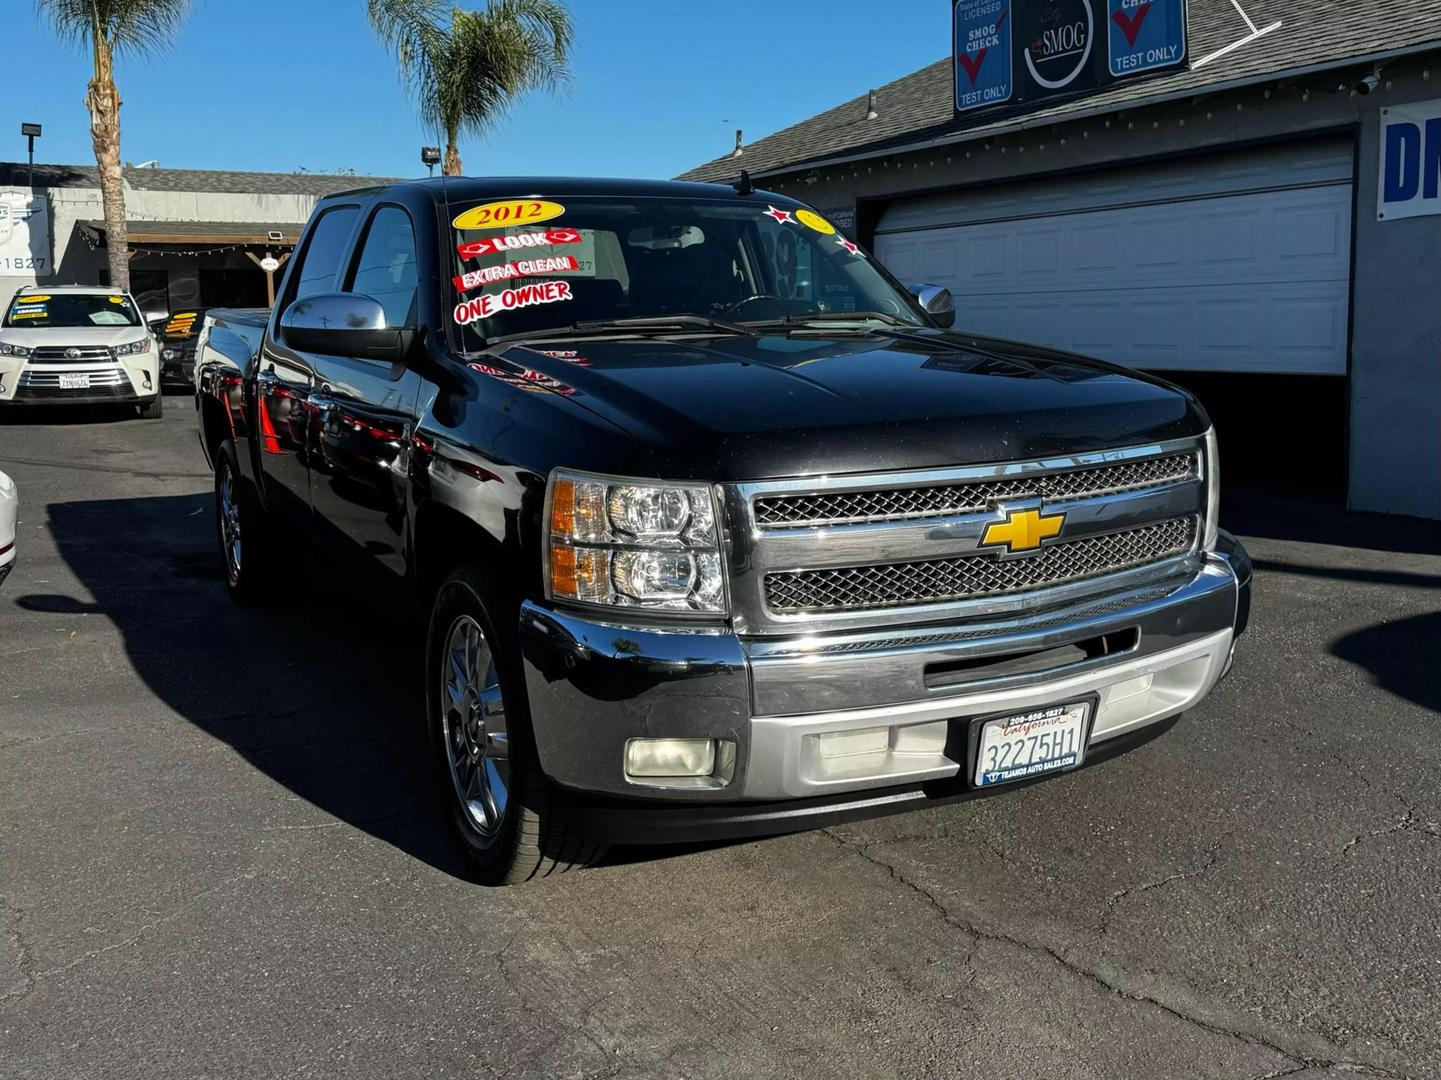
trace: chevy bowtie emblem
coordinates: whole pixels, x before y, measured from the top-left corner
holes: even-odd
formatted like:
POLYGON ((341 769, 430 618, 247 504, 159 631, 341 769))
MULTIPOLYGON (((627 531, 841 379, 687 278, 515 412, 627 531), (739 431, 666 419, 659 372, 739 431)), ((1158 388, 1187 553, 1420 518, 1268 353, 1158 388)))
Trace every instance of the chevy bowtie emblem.
POLYGON ((981 543, 982 547, 1004 546, 1009 554, 1037 551, 1045 542, 1059 535, 1065 522, 1065 514, 1043 515, 1040 509, 1009 510, 1004 520, 987 525, 981 543))

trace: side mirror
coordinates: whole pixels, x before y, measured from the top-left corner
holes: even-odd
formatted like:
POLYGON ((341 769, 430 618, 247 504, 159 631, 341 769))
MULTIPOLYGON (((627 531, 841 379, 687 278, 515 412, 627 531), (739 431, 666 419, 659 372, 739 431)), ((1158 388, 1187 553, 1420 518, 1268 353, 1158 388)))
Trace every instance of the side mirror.
POLYGON ((916 299, 925 312, 929 315, 934 325, 942 329, 948 329, 954 326, 956 315, 954 300, 948 289, 934 284, 914 284, 909 287, 909 291, 916 299))
POLYGON ((169 312, 160 310, 158 311, 152 311, 144 313, 143 317, 144 321, 147 325, 151 325, 155 323, 165 321, 169 319, 169 312))
POLYGON ((395 364, 405 360, 413 333, 406 329, 389 327, 383 307, 371 297, 354 293, 330 293, 313 295, 297 301, 286 310, 280 320, 281 335, 286 345, 298 351, 360 358, 395 364))

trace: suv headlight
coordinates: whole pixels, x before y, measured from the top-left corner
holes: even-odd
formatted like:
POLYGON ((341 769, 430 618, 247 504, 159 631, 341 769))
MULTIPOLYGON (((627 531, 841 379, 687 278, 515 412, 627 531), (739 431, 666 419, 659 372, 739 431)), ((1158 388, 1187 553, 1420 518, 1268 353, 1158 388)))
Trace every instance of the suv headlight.
POLYGON ((147 338, 115 347, 114 354, 118 357, 148 353, 151 348, 151 339, 147 338))
POLYGON ((1205 452, 1203 465, 1207 492, 1207 504, 1204 525, 1203 550, 1208 552, 1216 550, 1218 541, 1219 523, 1220 481, 1218 447, 1214 427, 1207 431, 1205 438, 1205 452))
POLYGON ((0 356, 9 356, 19 358, 26 358, 30 356, 32 352, 31 348, 22 346, 0 343, 0 356))
POLYGON ((551 475, 547 497, 546 581, 548 598, 580 603, 681 613, 725 614, 726 607, 716 508, 709 484, 656 482, 594 476, 558 469, 551 475))

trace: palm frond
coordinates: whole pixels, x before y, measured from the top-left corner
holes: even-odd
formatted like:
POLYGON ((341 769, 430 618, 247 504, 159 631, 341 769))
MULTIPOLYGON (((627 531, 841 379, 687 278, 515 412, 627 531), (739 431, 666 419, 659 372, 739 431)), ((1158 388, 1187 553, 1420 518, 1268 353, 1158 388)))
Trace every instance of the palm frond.
POLYGON ((173 44, 179 27, 190 13, 193 0, 37 0, 37 7, 41 15, 50 21, 61 38, 91 44, 97 37, 118 54, 145 55, 164 51, 173 44))

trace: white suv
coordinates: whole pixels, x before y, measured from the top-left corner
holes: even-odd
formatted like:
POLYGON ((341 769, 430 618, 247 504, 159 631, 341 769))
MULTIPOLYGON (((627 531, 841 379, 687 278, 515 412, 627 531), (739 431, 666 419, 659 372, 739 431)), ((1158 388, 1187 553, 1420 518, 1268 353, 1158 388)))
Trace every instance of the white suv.
POLYGON ((0 325, 0 405, 87 404, 126 404, 138 406, 142 418, 159 418, 162 414, 159 348, 133 298, 127 292, 103 287, 62 286, 52 287, 26 286, 15 295, 0 325))

